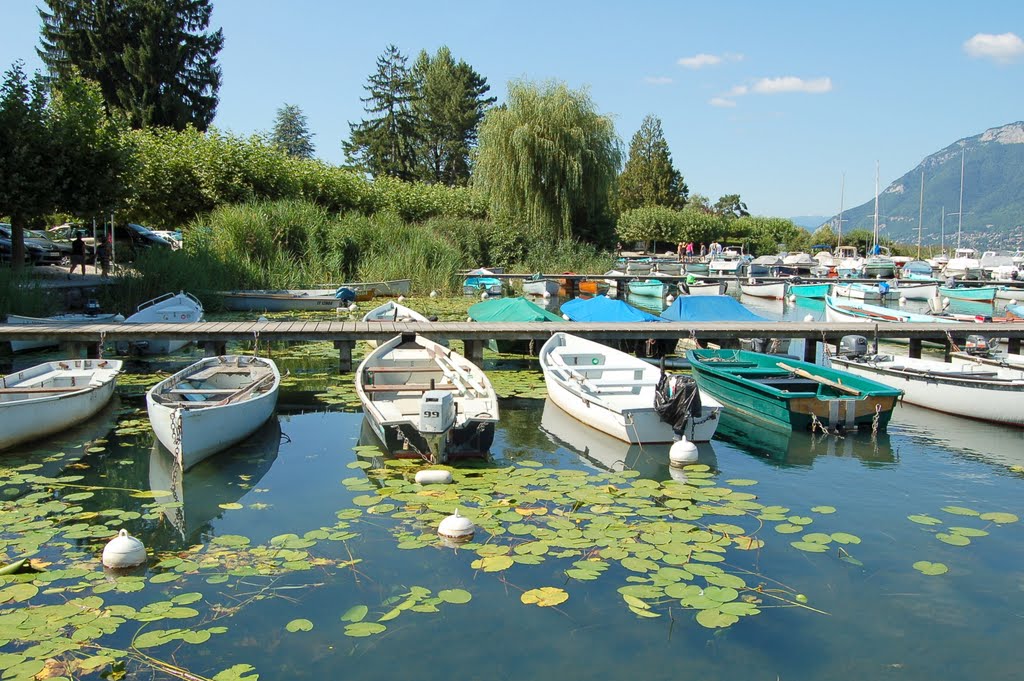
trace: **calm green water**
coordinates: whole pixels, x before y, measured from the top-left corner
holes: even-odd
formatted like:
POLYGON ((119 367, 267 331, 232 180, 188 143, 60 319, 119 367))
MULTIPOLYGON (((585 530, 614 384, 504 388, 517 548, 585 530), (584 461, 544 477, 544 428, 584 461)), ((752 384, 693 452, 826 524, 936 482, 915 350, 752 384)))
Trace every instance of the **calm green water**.
MULTIPOLYGON (((887 434, 876 437, 777 436, 727 417, 715 441, 698 451, 709 478, 691 472, 690 481, 757 496, 755 501, 803 524, 796 533, 779 532, 784 523, 745 515, 704 516, 694 524, 730 523, 765 543, 759 550, 727 551, 717 566, 747 582, 739 596, 759 600, 760 612, 726 628, 708 629, 672 597, 652 602, 650 619, 631 612, 619 589, 647 578, 633 566, 613 558, 597 579, 587 582, 566 575, 582 557, 601 558, 599 546, 514 564, 493 573, 472 564, 497 548, 538 542, 515 528, 537 526, 553 515, 594 509, 560 504, 558 495, 591 485, 602 494, 640 493, 647 479, 678 490, 664 447, 628 447, 572 421, 542 397, 506 398, 491 463, 462 470, 466 477, 501 468, 500 478, 558 480, 559 492, 482 489, 459 500, 466 514, 503 498, 509 503, 497 537, 480 532, 471 545, 453 549, 431 539, 438 513, 368 512, 368 498, 390 489, 357 448, 373 444, 358 410, 344 411, 334 398, 351 377, 333 377, 330 353, 311 345, 277 356, 294 380, 282 390, 280 414, 250 440, 180 476, 148 431, 141 397, 146 373, 187 364, 187 358, 132 364, 117 399, 96 419, 59 439, 2 455, 0 489, 6 504, 1 542, 9 560, 44 523, 14 516, 33 484, 10 477, 25 461, 40 465, 31 474, 65 477, 66 488, 43 482, 31 505, 45 505, 86 489, 93 493, 53 517, 69 517, 36 554, 57 568, 82 567, 51 582, 28 574, 0 586, 0 666, 19 679, 16 664, 27 652, 9 618, 28 608, 91 596, 135 608, 181 596, 196 613, 147 623, 131 619, 95 642, 127 651, 136 635, 156 629, 226 627, 198 645, 175 640, 139 651, 206 677, 243 664, 260 678, 573 679, 581 678, 718 679, 1020 679, 1024 656, 1018 639, 1024 620, 1024 522, 989 522, 976 514, 1021 512, 1024 486, 1024 431, 962 420, 907 406, 897 408, 887 434), (147 543, 149 566, 128 576, 104 576, 97 559, 107 538, 122 525, 147 543), (414 589, 468 591, 471 601, 387 616, 414 589), (342 616, 359 604, 368 606, 367 623, 385 618, 386 631, 366 638, 348 637, 342 616), (808 553, 791 545, 809 533, 853 535, 860 543, 829 542, 824 552, 808 553), (562 589, 569 598, 552 608, 523 604, 522 593, 542 586, 562 589), (27 600, 11 599, 9 585, 34 581, 42 590, 27 600), (920 560, 945 564, 949 572, 929 577, 912 567, 920 560), (966 546, 942 542, 951 527, 968 528, 966 546), (309 620, 310 631, 287 631, 294 620, 309 620), (912 522, 907 516, 934 518, 935 525, 912 522), (793 595, 804 594, 811 609, 800 607, 793 595)), ((627 496, 596 515, 621 513, 629 525, 685 519, 631 515, 627 496)), ((127 666, 132 676, 173 677, 133 656, 127 666)), ((660 491, 641 510, 659 507, 660 491)), ((536 374, 516 381, 536 386, 536 374)))

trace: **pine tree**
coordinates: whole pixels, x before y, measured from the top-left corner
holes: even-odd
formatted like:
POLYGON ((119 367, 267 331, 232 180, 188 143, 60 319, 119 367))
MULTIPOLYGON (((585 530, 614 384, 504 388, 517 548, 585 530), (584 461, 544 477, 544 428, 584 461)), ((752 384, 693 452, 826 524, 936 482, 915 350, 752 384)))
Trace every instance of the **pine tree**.
POLYGON ((350 123, 350 140, 343 143, 343 148, 351 161, 373 175, 389 175, 405 180, 413 180, 416 176, 415 152, 417 145, 416 121, 412 111, 412 102, 416 99, 415 83, 407 66, 407 60, 394 45, 389 45, 377 61, 377 72, 369 77, 364 89, 368 92, 367 98, 361 98, 366 112, 375 116, 357 123, 350 123))
POLYGON ((306 116, 297 105, 284 104, 277 112, 271 139, 272 143, 290 156, 301 158, 312 158, 314 151, 314 146, 312 142, 312 135, 309 131, 306 116))
POLYGON ((442 46, 433 57, 422 51, 412 70, 417 87, 417 97, 412 104, 419 132, 420 146, 417 156, 420 178, 426 181, 454 186, 467 184, 470 176, 470 154, 476 143, 478 126, 488 108, 497 99, 484 97, 490 88, 485 78, 464 61, 455 62, 448 47, 442 46))
POLYGON ((664 136, 660 119, 649 114, 644 119, 639 129, 631 140, 629 156, 623 171, 618 178, 619 208, 623 211, 647 205, 658 205, 681 209, 686 203, 689 190, 680 173, 674 168, 668 146, 664 136))
POLYGON ((133 128, 156 125, 183 129, 190 124, 204 131, 213 121, 222 73, 215 60, 223 44, 222 31, 206 32, 212 11, 211 0, 45 0, 47 9, 38 9, 43 23, 39 54, 49 70, 51 78, 58 81, 69 78, 75 68, 83 76, 99 83, 107 108, 125 111, 133 128))

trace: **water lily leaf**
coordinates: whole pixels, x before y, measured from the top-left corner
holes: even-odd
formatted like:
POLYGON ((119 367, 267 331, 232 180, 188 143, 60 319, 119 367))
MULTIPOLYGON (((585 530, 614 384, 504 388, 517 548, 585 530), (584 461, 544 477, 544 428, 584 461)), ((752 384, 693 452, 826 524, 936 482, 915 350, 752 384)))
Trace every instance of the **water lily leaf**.
POLYGON ((969 538, 965 536, 957 534, 938 533, 934 536, 945 543, 955 546, 966 546, 971 543, 969 538))
POLYGON ((259 675, 251 672, 255 672, 255 668, 249 664, 237 664, 218 673, 213 677, 213 681, 258 681, 259 675))
POLYGON ((348 610, 340 617, 341 621, 356 623, 362 621, 368 613, 368 607, 365 605, 355 605, 348 610))
POLYGON ((132 643, 133 646, 141 649, 159 646, 179 639, 181 634, 185 630, 179 629, 171 629, 167 630, 152 630, 144 632, 135 638, 132 643))
POLYGON ((464 604, 469 602, 472 598, 471 592, 461 589, 446 589, 438 592, 438 597, 444 602, 454 604, 464 604))
POLYGON ((738 589, 746 587, 745 581, 740 577, 736 575, 725 573, 706 576, 705 578, 708 583, 723 587, 728 587, 734 589, 738 589))
POLYGON ((739 595, 735 589, 727 587, 710 586, 704 589, 704 595, 713 600, 722 603, 727 603, 736 600, 739 595))
POLYGON ((797 533, 803 531, 803 528, 799 525, 788 523, 780 523, 774 527, 775 531, 781 533, 786 534, 797 533))
POLYGON ((940 520, 925 514, 908 515, 908 519, 915 523, 925 525, 935 525, 942 524, 940 520))
POLYGON ((24 602, 36 596, 39 590, 37 586, 29 583, 17 583, 0 590, 0 603, 13 602, 24 602))
POLYGON ((803 541, 807 542, 823 544, 826 545, 832 542, 832 538, 830 535, 823 533, 810 533, 803 536, 803 541))
POLYGON ((812 518, 804 516, 791 516, 787 518, 790 523, 797 525, 807 525, 812 524, 813 520, 812 518))
POLYGON ((309 631, 313 629, 313 624, 310 620, 301 618, 299 619, 295 619, 287 623, 286 630, 293 633, 303 631, 309 631))
POLYGON ((347 625, 344 632, 347 636, 354 637, 368 637, 382 632, 386 630, 386 626, 375 622, 365 622, 365 621, 347 625))
POLYGON ((568 593, 559 588, 553 587, 543 587, 525 591, 521 596, 521 601, 525 604, 535 604, 540 607, 551 607, 565 602, 569 597, 568 593))
POLYGON ((944 574, 948 572, 948 568, 944 563, 925 561, 918 561, 913 564, 913 568, 926 575, 930 575, 932 576, 944 574))
POLYGON ((757 480, 743 479, 730 479, 725 481, 726 483, 733 486, 751 486, 757 484, 757 480))
POLYGON ((227 502, 229 503, 224 503, 217 505, 221 508, 227 510, 238 510, 243 508, 243 505, 241 503, 233 502, 227 502))
POLYGON ((856 545, 861 543, 861 539, 857 536, 849 533, 841 532, 831 533, 832 540, 838 543, 847 545, 852 544, 856 545))
MULTIPOLYGON (((649 585, 634 584, 618 588, 618 592, 624 596, 628 596, 637 599, 656 599, 662 597, 665 592, 660 588, 649 585)), ((631 603, 628 597, 626 600, 631 603)))
POLYGON ((633 606, 634 605, 629 605, 629 609, 635 614, 640 617, 649 618, 656 618, 661 616, 660 614, 652 611, 651 610, 633 606))
POLYGON ((760 611, 753 603, 739 601, 724 603, 719 607, 721 612, 738 617, 743 616, 751 616, 759 613, 760 611))
POLYGON ((826 505, 819 506, 811 507, 810 511, 822 514, 831 514, 836 512, 836 509, 834 507, 826 505))
POLYGON ((957 534, 968 537, 979 537, 988 536, 989 532, 980 529, 967 527, 952 526, 948 528, 951 534, 957 534))
POLYGON ((756 550, 765 547, 765 542, 759 538, 747 536, 735 536, 733 539, 735 547, 741 550, 756 550))
POLYGON ((503 555, 496 555, 494 556, 488 556, 472 562, 471 565, 474 569, 481 569, 485 572, 498 572, 507 569, 513 565, 514 561, 511 557, 503 555))
POLYGON ((958 506, 947 506, 940 509, 946 512, 957 515, 970 516, 976 516, 980 515, 979 512, 969 508, 958 506))
POLYGON ((721 611, 717 609, 706 609, 699 612, 696 617, 698 623, 707 628, 724 628, 730 626, 738 621, 738 617, 721 611))
POLYGON ((623 567, 631 571, 636 572, 645 573, 658 570, 659 568, 658 564, 651 560, 634 557, 626 557, 620 561, 623 567))
POLYGON ((803 541, 794 541, 790 544, 795 548, 796 548, 802 551, 816 553, 822 553, 828 551, 828 547, 822 544, 803 541))
POLYGON ((1018 516, 1011 513, 999 512, 990 512, 981 515, 980 518, 983 520, 994 522, 998 524, 1006 524, 1013 523, 1018 521, 1018 516))

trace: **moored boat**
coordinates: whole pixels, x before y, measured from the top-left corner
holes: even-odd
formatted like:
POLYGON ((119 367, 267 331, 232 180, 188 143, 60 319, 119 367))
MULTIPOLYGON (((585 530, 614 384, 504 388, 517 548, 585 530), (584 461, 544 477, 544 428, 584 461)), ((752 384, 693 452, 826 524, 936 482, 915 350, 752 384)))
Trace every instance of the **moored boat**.
MULTIPOLYGON (((120 314, 104 314, 68 313, 42 318, 11 314, 7 316, 7 324, 42 326, 56 326, 113 323, 121 322, 126 319, 120 314)), ((58 342, 55 337, 35 340, 10 340, 11 352, 18 352, 41 348, 57 346, 58 342)))
POLYGON ((728 284, 724 281, 713 282, 701 281, 697 281, 693 283, 686 283, 683 285, 687 294, 691 296, 720 296, 725 294, 728 284))
POLYGON ((940 295, 951 299, 992 303, 994 300, 998 291, 998 287, 994 286, 984 286, 976 287, 956 286, 952 287, 946 286, 938 286, 938 292, 940 295))
POLYGON ((225 291, 221 293, 226 309, 236 311, 264 311, 268 312, 321 310, 326 311, 334 310, 341 305, 357 301, 369 300, 373 298, 373 291, 355 292, 350 289, 342 288, 338 289, 290 289, 225 291))
POLYGON ((829 293, 831 289, 831 283, 805 283, 799 284, 789 283, 789 293, 799 298, 816 299, 824 299, 829 293))
POLYGON ((881 282, 877 284, 845 283, 836 282, 833 288, 832 296, 838 296, 867 301, 880 301, 887 298, 892 295, 890 286, 885 282, 881 282))
POLYGON ((911 312, 852 301, 841 301, 833 296, 828 296, 825 301, 826 315, 826 321, 833 322, 861 322, 868 321, 914 323, 946 323, 958 321, 952 318, 911 312))
POLYGON ((363 360, 356 371, 355 386, 369 424, 389 455, 421 458, 440 463, 462 456, 486 456, 493 441, 498 415, 497 395, 483 371, 465 358, 442 346, 416 334, 402 334, 380 345, 363 360))
POLYGON ((462 285, 464 295, 478 295, 485 293, 489 296, 499 296, 503 295, 503 285, 501 280, 493 276, 494 271, 483 268, 478 268, 469 272, 462 285))
MULTIPOLYGON (((871 355, 856 351, 846 355, 835 356, 830 359, 833 366, 855 375, 867 377, 903 391, 903 400, 908 403, 957 416, 1024 427, 1024 374, 1021 370, 991 366, 972 362, 947 363, 942 361, 885 355, 871 355)), ((859 348, 865 348, 867 343, 859 343, 859 348)))
MULTIPOLYGON (((124 320, 124 324, 185 324, 203 321, 204 310, 200 301, 189 293, 180 292, 176 294, 168 293, 138 305, 136 312, 124 320)), ((188 339, 152 339, 154 340, 122 341, 117 343, 118 352, 124 354, 130 350, 151 355, 172 353, 192 342, 188 339)))
POLYGON ((665 298, 667 291, 667 286, 662 281, 655 279, 649 279, 641 281, 629 281, 627 284, 627 289, 630 294, 634 295, 661 298, 665 298))
POLYGON ((363 294, 368 299, 375 297, 389 297, 408 296, 411 292, 411 279, 389 280, 365 282, 352 282, 339 284, 335 290, 348 289, 356 293, 359 301, 359 294, 363 294))
POLYGON ((851 430, 865 427, 884 432, 901 391, 856 375, 792 359, 741 350, 721 350, 699 349, 687 351, 687 356, 700 389, 720 401, 727 409, 775 428, 785 430, 808 430, 815 427, 851 430))
POLYGON ((22 443, 33 441, 64 430, 93 416, 111 399, 122 364, 120 360, 86 359, 71 359, 44 363, 0 377, 0 415, 0 450, 22 443))
POLYGON ((938 295, 938 285, 935 283, 930 283, 922 281, 904 280, 898 280, 898 286, 890 290, 907 300, 921 300, 925 301, 930 300, 938 295))
MULTIPOLYGON (((427 317, 415 310, 392 300, 390 300, 366 313, 361 320, 365 322, 414 322, 431 323, 427 317)), ((371 340, 367 343, 372 347, 376 347, 377 341, 371 340)))
MULTIPOLYGON (((468 320, 483 322, 506 322, 510 323, 564 321, 560 316, 539 306, 523 297, 495 298, 475 303, 468 310, 468 320)), ((494 350, 499 352, 537 355, 542 341, 508 339, 497 339, 492 341, 494 350)))
POLYGON ((151 388, 146 395, 147 410, 152 427, 160 443, 175 456, 182 468, 186 470, 211 455, 247 438, 272 416, 276 407, 281 377, 276 364, 270 359, 248 356, 226 355, 205 358, 168 377, 151 388))
POLYGON ((557 279, 549 278, 544 278, 538 274, 522 281, 523 292, 530 295, 534 295, 545 296, 543 295, 553 296, 558 294, 561 287, 560 283, 557 279))
POLYGON ((742 294, 756 297, 780 300, 785 299, 786 289, 786 282, 782 281, 772 282, 759 282, 756 280, 749 280, 740 284, 740 289, 742 294))
POLYGON ((539 357, 550 399, 567 413, 581 422, 627 443, 646 443, 669 442, 681 435, 694 442, 707 442, 714 436, 721 405, 700 395, 695 385, 691 385, 686 394, 679 394, 679 398, 685 401, 683 424, 678 435, 673 430, 673 426, 663 420, 656 407, 656 396, 663 374, 660 369, 631 355, 570 334, 556 333, 542 347, 539 357))

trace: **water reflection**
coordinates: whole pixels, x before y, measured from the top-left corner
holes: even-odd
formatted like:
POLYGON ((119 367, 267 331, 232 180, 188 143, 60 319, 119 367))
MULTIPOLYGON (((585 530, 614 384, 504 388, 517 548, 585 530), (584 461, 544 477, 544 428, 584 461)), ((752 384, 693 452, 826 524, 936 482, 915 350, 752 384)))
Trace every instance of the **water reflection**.
POLYGON ((173 455, 156 442, 152 445, 149 461, 149 485, 158 503, 175 505, 164 508, 164 515, 188 546, 201 541, 200 535, 213 532, 210 521, 225 512, 221 504, 237 502, 255 487, 272 466, 278 455, 281 437, 281 428, 278 419, 274 417, 247 439, 230 450, 208 458, 190 469, 183 474, 173 455))
POLYGON ((715 438, 732 444, 751 454, 766 458, 775 463, 794 466, 810 466, 820 456, 855 458, 869 465, 895 463, 898 458, 891 445, 889 434, 881 433, 874 437, 867 433, 852 433, 841 436, 797 431, 785 432, 769 429, 728 411, 723 411, 715 438))
MULTIPOLYGON (((591 466, 607 471, 637 470, 644 478, 655 480, 670 479, 669 454, 670 444, 629 444, 583 424, 565 412, 548 398, 544 402, 540 428, 555 445, 573 451, 591 466)), ((717 456, 711 443, 703 443, 698 446, 698 462, 717 469, 717 456)))
POLYGON ((963 454, 979 460, 1007 467, 1024 467, 1024 429, 1016 428, 956 417, 922 408, 904 404, 894 416, 890 429, 913 436, 919 443, 941 447, 957 454, 963 454))

